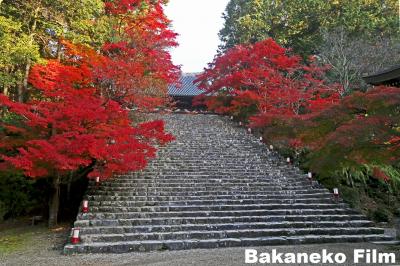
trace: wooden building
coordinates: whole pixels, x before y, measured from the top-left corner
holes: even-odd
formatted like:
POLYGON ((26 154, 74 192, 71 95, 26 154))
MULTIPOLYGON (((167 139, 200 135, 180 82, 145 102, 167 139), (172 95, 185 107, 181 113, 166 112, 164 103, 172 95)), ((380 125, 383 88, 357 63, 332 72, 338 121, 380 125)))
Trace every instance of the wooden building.
POLYGON ((195 109, 193 106, 193 101, 196 96, 201 95, 204 91, 198 88, 198 87, 194 82, 198 73, 183 73, 180 79, 181 87, 174 86, 170 86, 168 90, 169 95, 176 101, 176 107, 180 109, 186 109, 191 110, 195 109))
POLYGON ((398 65, 391 68, 375 73, 371 75, 363 76, 364 81, 368 84, 374 85, 375 86, 384 85, 391 86, 400 87, 400 65, 398 65))

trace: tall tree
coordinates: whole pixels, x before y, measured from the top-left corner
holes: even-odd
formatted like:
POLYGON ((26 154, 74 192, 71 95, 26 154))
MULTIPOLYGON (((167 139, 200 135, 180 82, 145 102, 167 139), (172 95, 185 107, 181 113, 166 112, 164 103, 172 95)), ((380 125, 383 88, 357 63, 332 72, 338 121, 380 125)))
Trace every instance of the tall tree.
POLYGON ((169 20, 164 16, 163 5, 166 1, 135 0, 93 1, 82 1, 76 5, 71 1, 6 1, 0 6, 7 15, 18 20, 27 14, 27 21, 19 24, 30 42, 40 50, 43 61, 39 64, 32 65, 33 61, 24 61, 23 87, 30 85, 30 97, 21 97, 25 91, 18 93, 19 102, 15 102, 5 95, 0 94, 0 150, 1 158, 0 162, 21 171, 27 176, 33 178, 47 178, 52 181, 53 191, 49 205, 49 226, 55 225, 57 221, 60 183, 68 177, 66 182, 70 182, 70 176, 82 177, 83 176, 109 178, 116 174, 142 169, 146 164, 147 160, 155 156, 156 145, 166 143, 173 137, 165 132, 163 121, 155 121, 141 124, 130 120, 126 110, 126 106, 143 107, 156 106, 162 104, 165 97, 167 84, 176 81, 179 69, 173 65, 167 49, 175 44, 175 33, 169 30, 169 20))
POLYGON ((220 34, 224 49, 232 47, 236 44, 251 43, 270 37, 276 40, 279 44, 293 48, 296 53, 303 55, 309 55, 317 52, 322 41, 321 30, 329 30, 342 26, 351 34, 373 37, 377 34, 391 35, 399 33, 398 26, 398 3, 394 0, 385 1, 357 0, 347 0, 343 1, 331 0, 295 0, 291 1, 277 0, 253 0, 249 1, 231 0, 224 15, 225 19, 225 25, 220 34))
POLYGON ((342 85, 344 94, 349 94, 355 89, 365 89, 366 85, 362 79, 362 75, 375 73, 383 69, 388 68, 396 64, 400 63, 400 46, 395 37, 384 37, 378 36, 373 40, 352 36, 342 27, 323 33, 324 42, 320 49, 320 56, 323 62, 330 65, 331 69, 329 78, 334 80, 342 85))
POLYGON ((106 64, 101 65, 96 71, 98 79, 102 86, 104 95, 126 106, 137 108, 151 108, 162 104, 167 98, 167 90, 168 84, 173 83, 178 79, 180 70, 172 62, 168 48, 178 45, 175 40, 176 34, 169 29, 170 22, 166 17, 163 10, 163 1, 134 1, 129 5, 122 1, 120 2, 106 2, 107 13, 114 17, 112 24, 112 36, 109 42, 105 43, 102 50, 108 59, 106 64))
POLYGON ((22 29, 22 25, 12 19, 0 16, 0 55, 1 53, 0 62, 0 86, 1 90, 4 94, 12 96, 18 94, 13 90, 20 85, 25 73, 24 69, 27 59, 34 62, 40 59, 39 47, 36 44, 32 43, 30 38, 22 29))
MULTIPOLYGON (((85 41, 90 44, 100 44, 93 30, 98 28, 94 22, 104 11, 104 5, 101 0, 85 1, 80 1, 76 5, 76 1, 46 0, 4 0, 0 7, 0 15, 8 19, 12 20, 20 25, 20 31, 25 35, 25 43, 27 47, 35 47, 43 59, 56 58, 61 56, 62 48, 60 42, 60 38, 69 38, 74 41, 85 41), (95 37, 94 41, 89 37, 95 37)), ((39 58, 25 55, 23 64, 15 65, 16 71, 23 73, 21 77, 14 76, 18 81, 16 93, 16 98, 21 102, 27 99, 29 73, 32 66, 37 62, 39 58)))
POLYGON ((1 157, 7 163, 18 169, 23 170, 24 174, 32 178, 51 178, 53 191, 49 204, 49 226, 54 226, 57 222, 60 183, 72 174, 87 174, 91 177, 101 176, 103 180, 113 175, 141 169, 145 166, 148 159, 155 156, 154 144, 168 142, 172 137, 164 132, 162 122, 153 122, 132 126, 127 111, 122 109, 118 103, 98 96, 96 88, 91 87, 92 82, 90 66, 83 64, 71 65, 62 64, 57 61, 50 61, 45 65, 37 65, 33 67, 30 77, 30 82, 36 90, 36 97, 41 100, 30 100, 26 103, 15 103, 2 95, 0 99, 0 103, 3 108, 3 118, 0 124, 2 131, 2 149, 6 154, 1 157))

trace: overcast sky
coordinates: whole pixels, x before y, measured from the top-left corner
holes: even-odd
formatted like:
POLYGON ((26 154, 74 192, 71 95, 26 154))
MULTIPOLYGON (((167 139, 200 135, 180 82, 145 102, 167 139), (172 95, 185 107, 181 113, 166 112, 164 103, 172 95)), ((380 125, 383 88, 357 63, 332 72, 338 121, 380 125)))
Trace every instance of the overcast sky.
POLYGON ((229 0, 171 0, 166 8, 166 14, 173 22, 173 30, 179 34, 178 41, 180 46, 171 51, 174 63, 178 65, 182 65, 182 72, 201 72, 208 63, 212 61, 220 43, 218 33, 223 26, 223 22, 222 15, 229 0))

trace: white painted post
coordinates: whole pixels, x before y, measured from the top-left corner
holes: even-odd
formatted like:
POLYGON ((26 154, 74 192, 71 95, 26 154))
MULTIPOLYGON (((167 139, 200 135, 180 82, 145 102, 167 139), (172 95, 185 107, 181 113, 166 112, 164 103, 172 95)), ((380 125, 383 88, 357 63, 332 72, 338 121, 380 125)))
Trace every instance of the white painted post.
POLYGON ((88 200, 84 200, 82 204, 82 211, 83 213, 87 213, 89 211, 88 204, 88 200))
POLYGON ((81 241, 80 240, 79 236, 80 232, 79 228, 73 228, 72 231, 73 231, 71 241, 72 244, 77 244, 81 241))
POLYGON ((334 188, 333 191, 334 196, 337 202, 339 199, 339 189, 338 188, 334 188))

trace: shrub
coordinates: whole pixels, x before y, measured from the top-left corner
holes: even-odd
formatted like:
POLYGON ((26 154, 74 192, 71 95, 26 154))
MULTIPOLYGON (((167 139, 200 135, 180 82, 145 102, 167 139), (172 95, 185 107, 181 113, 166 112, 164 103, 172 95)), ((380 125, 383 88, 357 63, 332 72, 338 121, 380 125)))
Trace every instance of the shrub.
POLYGON ((300 149, 304 156, 301 160, 304 167, 317 174, 321 180, 336 187, 341 184, 353 187, 357 184, 362 184, 365 188, 370 179, 377 180, 380 185, 389 189, 391 193, 398 193, 400 186, 400 108, 400 96, 398 88, 380 87, 365 93, 358 92, 346 97, 338 104, 313 115, 299 118, 275 118, 262 127, 265 137, 275 145, 286 152, 290 151, 293 155, 298 154, 300 149))
POLYGON ((33 209, 37 207, 39 197, 35 194, 34 182, 27 179, 21 174, 17 172, 5 171, 0 172, 0 219, 12 218, 30 213, 33 209))
POLYGON ((6 206, 4 202, 0 201, 0 222, 3 221, 5 216, 7 212, 7 210, 6 206))
POLYGON ((388 222, 390 221, 390 217, 391 215, 389 211, 385 209, 381 209, 381 208, 374 211, 373 210, 372 217, 373 219, 378 222, 388 222))

